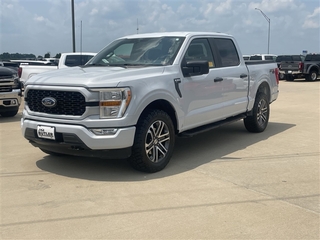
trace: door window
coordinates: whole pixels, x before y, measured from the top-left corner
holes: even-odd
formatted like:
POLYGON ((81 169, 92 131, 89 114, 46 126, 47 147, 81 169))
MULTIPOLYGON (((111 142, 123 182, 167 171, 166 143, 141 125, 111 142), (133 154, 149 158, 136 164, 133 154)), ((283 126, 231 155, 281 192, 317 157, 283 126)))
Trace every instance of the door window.
MULTIPOLYGON (((230 39, 219 38, 215 38, 214 41, 216 47, 219 53, 221 59, 221 63, 222 67, 237 66, 240 64, 240 61, 237 50, 232 40, 230 39)), ((250 60, 252 60, 252 57, 250 57, 250 60)))
POLYGON ((191 61, 196 61, 203 60, 208 61, 209 65, 209 68, 211 68, 215 67, 214 61, 210 46, 207 39, 194 39, 190 44, 188 48, 184 57, 184 59, 186 62, 191 61))

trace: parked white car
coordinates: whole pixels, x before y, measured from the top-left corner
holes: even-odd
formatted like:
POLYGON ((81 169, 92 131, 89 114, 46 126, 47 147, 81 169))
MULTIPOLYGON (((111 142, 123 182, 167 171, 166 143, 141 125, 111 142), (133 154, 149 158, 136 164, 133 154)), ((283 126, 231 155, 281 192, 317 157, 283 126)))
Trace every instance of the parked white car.
POLYGON ((249 60, 268 60, 275 61, 275 60, 277 56, 278 55, 272 54, 253 54, 255 55, 251 55, 249 60))
MULTIPOLYGON (((62 53, 58 63, 51 62, 50 60, 47 60, 47 64, 35 65, 31 63, 25 64, 21 63, 18 72, 18 74, 20 78, 21 83, 24 85, 27 80, 33 76, 40 73, 59 69, 78 66, 83 65, 89 61, 90 59, 96 55, 96 53, 88 52, 80 52, 82 53, 76 52, 78 53, 62 53)), ((38 61, 36 62, 40 62, 42 61, 38 61)))

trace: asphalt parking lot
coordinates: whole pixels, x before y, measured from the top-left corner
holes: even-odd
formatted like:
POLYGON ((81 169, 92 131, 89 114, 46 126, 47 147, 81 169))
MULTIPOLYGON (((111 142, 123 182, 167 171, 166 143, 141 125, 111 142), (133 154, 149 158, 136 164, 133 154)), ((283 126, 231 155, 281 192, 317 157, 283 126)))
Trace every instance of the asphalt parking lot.
POLYGON ((320 213, 319 167, 320 81, 310 82, 296 80, 292 82, 281 81, 279 99, 271 105, 270 123, 265 132, 258 134, 247 133, 241 121, 189 138, 177 140, 175 151, 170 163, 163 171, 153 174, 146 174, 135 171, 123 160, 106 160, 72 157, 64 157, 58 158, 46 155, 29 144, 21 135, 20 126, 21 110, 16 117, 9 119, 0 117, 0 169, 1 189, 0 208, 1 212, 0 233, 1 239, 319 239, 320 213))

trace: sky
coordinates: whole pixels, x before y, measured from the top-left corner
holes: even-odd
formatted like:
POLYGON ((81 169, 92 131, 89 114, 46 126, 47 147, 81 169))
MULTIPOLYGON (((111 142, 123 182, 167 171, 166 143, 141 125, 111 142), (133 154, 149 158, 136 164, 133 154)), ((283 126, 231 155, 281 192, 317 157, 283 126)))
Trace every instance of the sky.
MULTIPOLYGON (((305 49, 309 53, 320 52, 320 0, 183 0, 74 0, 75 32, 75 45, 76 51, 91 52, 97 52, 117 38, 128 35, 139 33, 174 31, 198 31, 221 32, 233 35, 236 39, 243 55, 248 54, 267 53, 269 48, 269 53, 278 55, 283 54, 301 54, 305 49), (270 36, 268 33, 269 23, 270 18, 270 36), (268 35, 270 39, 268 46, 268 35)), ((72 0, 0 0, 0 54, 5 52, 12 53, 33 54, 42 56, 49 52, 51 56, 61 53, 73 51, 72 25, 72 0)))

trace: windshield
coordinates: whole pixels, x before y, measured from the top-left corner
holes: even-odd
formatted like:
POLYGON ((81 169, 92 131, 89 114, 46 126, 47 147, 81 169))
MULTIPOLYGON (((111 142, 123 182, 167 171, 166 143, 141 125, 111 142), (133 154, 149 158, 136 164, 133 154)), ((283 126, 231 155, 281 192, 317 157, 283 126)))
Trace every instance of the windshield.
POLYGON ((171 65, 173 62, 185 38, 183 37, 159 37, 157 38, 144 38, 124 39, 120 39, 113 42, 105 48, 100 52, 85 65, 87 66, 93 65, 96 66, 141 66, 148 66, 171 65))

